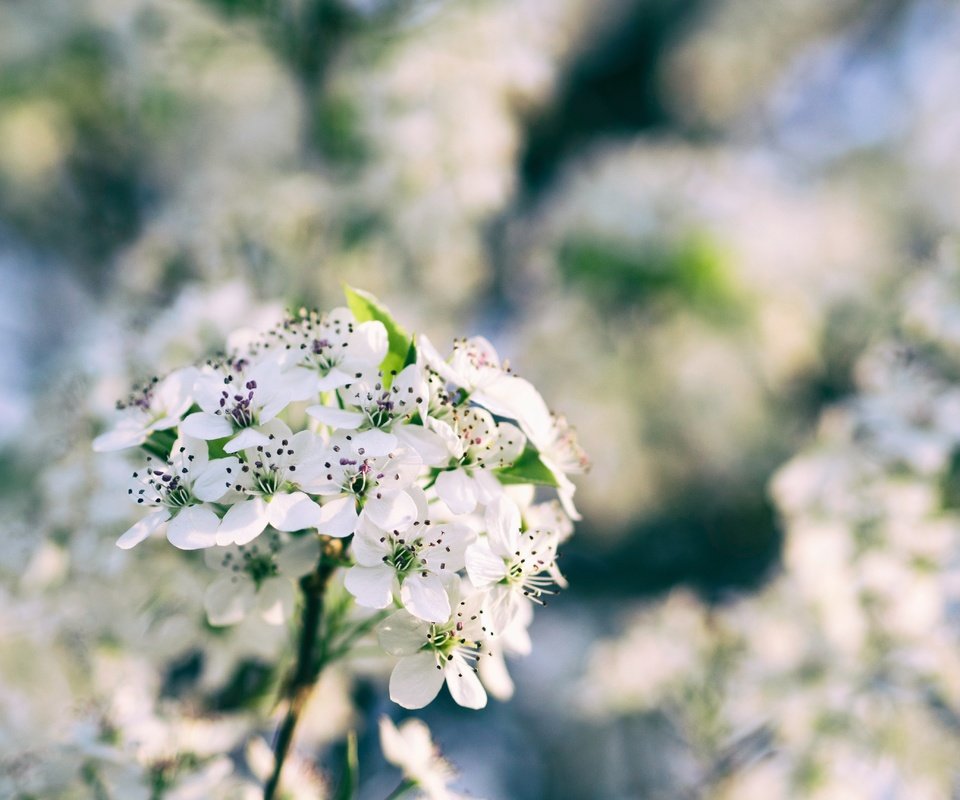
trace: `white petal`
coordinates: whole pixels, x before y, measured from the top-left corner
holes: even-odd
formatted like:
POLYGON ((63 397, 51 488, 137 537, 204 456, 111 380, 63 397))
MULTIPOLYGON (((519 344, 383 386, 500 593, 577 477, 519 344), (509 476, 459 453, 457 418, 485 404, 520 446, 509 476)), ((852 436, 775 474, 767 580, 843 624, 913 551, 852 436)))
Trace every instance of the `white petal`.
POLYGON ((438 434, 420 425, 405 425, 395 425, 392 429, 398 440, 418 453, 425 465, 432 466, 441 466, 446 464, 450 457, 450 452, 444 439, 438 434))
POLYGON ((404 491, 392 491, 369 497, 362 513, 379 527, 387 531, 404 531, 410 527, 417 518, 418 514, 417 506, 412 497, 404 491))
POLYGON ((224 446, 224 451, 228 453, 234 453, 251 448, 259 446, 266 446, 270 444, 270 440, 268 436, 256 428, 245 428, 228 442, 224 446))
POLYGON ((405 610, 399 610, 391 615, 378 626, 377 633, 379 644, 386 652, 392 655, 402 656, 411 655, 418 652, 427 641, 427 634, 429 630, 429 623, 418 619, 405 610))
POLYGON ((504 487, 490 471, 486 469, 477 469, 473 476, 479 504, 488 505, 496 500, 504 491, 504 487))
POLYGON ((316 388, 318 392, 325 392, 340 388, 347 385, 354 379, 353 375, 336 368, 332 368, 325 376, 320 376, 317 381, 316 388))
POLYGON ((264 581, 257 592, 256 602, 260 615, 270 625, 281 625, 291 617, 295 603, 295 592, 293 583, 289 579, 282 577, 272 577, 264 581))
POLYGON ((502 495, 487 507, 485 519, 492 552, 505 557, 509 557, 518 549, 521 523, 519 508, 508 496, 502 495))
POLYGON ((240 544, 246 544, 261 534, 268 524, 266 504, 262 498, 254 497, 232 506, 226 513, 220 524, 217 539, 217 545, 240 544))
POLYGON ((285 544, 275 558, 275 563, 280 574, 292 578, 299 578, 309 573, 317 564, 321 551, 319 539, 314 535, 308 534, 293 539, 285 544))
POLYGON ((157 387, 154 394, 155 400, 153 405, 168 416, 179 418, 192 404, 193 400, 194 387, 199 376, 199 371, 193 367, 188 367, 173 372, 161 381, 157 387))
POLYGON ((478 709, 485 707, 487 703, 487 695, 479 679, 473 669, 463 657, 455 654, 452 660, 448 661, 443 670, 448 689, 454 700, 460 705, 467 708, 478 709))
POLYGON ((432 574, 412 573, 404 579, 401 589, 401 600, 405 608, 415 616, 423 620, 440 623, 445 622, 450 618, 451 611, 449 598, 441 580, 437 575, 432 574))
POLYGON ((381 530, 368 521, 361 521, 357 528, 354 538, 351 544, 351 551, 359 565, 373 567, 383 563, 383 558, 390 553, 391 549, 390 543, 381 530))
POLYGON ((435 656, 428 651, 400 659, 391 674, 389 685, 390 700, 407 709, 416 709, 424 707, 436 697, 444 681, 444 672, 438 669, 435 656))
POLYGON ((473 511, 477 503, 477 492, 472 478, 462 469, 440 472, 435 483, 436 492, 453 514, 465 514, 473 511))
POLYGON ((442 377, 446 381, 454 384, 458 386, 465 386, 463 378, 446 362, 426 335, 421 334, 418 338, 417 347, 418 355, 422 357, 430 367, 442 377))
POLYGON ((321 507, 301 491, 288 494, 276 494, 267 502, 267 517, 270 524, 278 530, 290 532, 317 527, 321 520, 321 507))
POLYGON ((325 502, 321 507, 319 518, 315 526, 319 533, 336 537, 348 536, 355 531, 358 519, 355 499, 351 494, 325 502))
POLYGON ((222 416, 207 412, 197 412, 187 416, 181 424, 180 429, 181 433, 204 440, 213 440, 230 436, 233 432, 233 425, 222 416))
POLYGON ((507 573, 507 568, 503 558, 493 552, 487 539, 481 538, 466 549, 465 561, 467 573, 472 583, 478 587, 483 587, 500 581, 507 573))
POLYGON ((514 684, 509 674, 504 657, 502 652, 498 650, 493 653, 480 659, 478 666, 483 685, 496 698, 503 701, 510 699, 514 692, 514 684))
POLYGON ((398 440, 394 434, 377 429, 373 429, 357 433, 352 436, 352 444, 359 454, 362 450, 364 457, 376 457, 385 456, 397 447, 398 440))
POLYGON ((129 549, 140 543, 170 518, 170 512, 164 508, 150 514, 137 522, 118 538, 116 545, 122 549, 129 549))
POLYGON ((356 599, 358 604, 365 607, 380 609, 385 608, 392 602, 393 594, 394 570, 389 566, 383 564, 371 567, 357 565, 350 568, 346 573, 344 580, 345 587, 356 599))
POLYGON ((486 385, 470 398, 495 414, 515 419, 537 449, 542 451, 551 442, 553 431, 553 419, 541 395, 527 380, 518 377, 504 374, 502 377, 486 385))
POLYGON ((184 434, 181 434, 172 447, 170 458, 171 463, 179 471, 185 468, 193 480, 209 462, 208 447, 207 441, 184 434))
POLYGON ((190 550, 212 547, 217 543, 217 533, 220 520, 210 507, 202 506, 191 506, 180 510, 170 522, 167 528, 167 539, 175 546, 181 549, 190 550))
POLYGON ((100 435, 93 440, 92 447, 95 452, 110 452, 136 446, 144 442, 147 437, 147 431, 143 423, 144 419, 124 419, 113 429, 100 435))
POLYGON ((223 458, 211 461, 204 467, 200 468, 196 473, 192 487, 192 493, 199 499, 205 502, 216 502, 228 491, 239 471, 240 466, 237 458, 223 458))
POLYGON ((378 367, 386 356, 389 345, 387 331, 383 323, 375 320, 358 324, 348 339, 343 364, 343 369, 355 372, 378 367))
POLYGON ((363 413, 344 410, 324 405, 317 405, 307 408, 307 414, 322 423, 334 428, 353 430, 359 427, 365 419, 363 413))
POLYGON ((204 605, 209 623, 216 626, 232 625, 240 622, 254 606, 256 590, 253 581, 246 574, 232 575, 222 575, 210 585, 204 594, 204 605))

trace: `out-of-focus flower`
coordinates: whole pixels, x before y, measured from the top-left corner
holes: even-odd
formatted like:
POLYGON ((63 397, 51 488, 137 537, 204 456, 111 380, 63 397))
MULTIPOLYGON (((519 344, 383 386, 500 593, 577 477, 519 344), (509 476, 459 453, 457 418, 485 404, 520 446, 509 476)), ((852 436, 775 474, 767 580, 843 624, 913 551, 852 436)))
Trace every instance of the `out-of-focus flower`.
POLYGON ((379 725, 381 749, 387 761, 400 768, 405 779, 431 800, 459 800, 462 796, 450 790, 448 785, 457 777, 453 766, 443 758, 432 740, 429 729, 421 720, 409 718, 397 726, 386 716, 381 716, 379 725))

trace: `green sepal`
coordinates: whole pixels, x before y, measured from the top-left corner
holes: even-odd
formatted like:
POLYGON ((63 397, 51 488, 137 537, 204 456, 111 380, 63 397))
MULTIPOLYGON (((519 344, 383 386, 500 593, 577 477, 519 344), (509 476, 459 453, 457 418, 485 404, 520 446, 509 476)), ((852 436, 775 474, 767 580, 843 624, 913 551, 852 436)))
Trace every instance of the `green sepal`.
POLYGON ((344 291, 348 307, 358 322, 379 321, 385 326, 388 336, 388 351, 379 368, 384 376, 384 382, 388 387, 392 380, 392 375, 402 369, 407 363, 407 359, 413 346, 412 338, 375 296, 363 290, 355 289, 344 283, 344 291))
POLYGON ((528 444, 518 459, 510 466, 494 471, 501 483, 508 484, 530 484, 557 487, 558 483, 553 473, 542 461, 537 451, 528 444))

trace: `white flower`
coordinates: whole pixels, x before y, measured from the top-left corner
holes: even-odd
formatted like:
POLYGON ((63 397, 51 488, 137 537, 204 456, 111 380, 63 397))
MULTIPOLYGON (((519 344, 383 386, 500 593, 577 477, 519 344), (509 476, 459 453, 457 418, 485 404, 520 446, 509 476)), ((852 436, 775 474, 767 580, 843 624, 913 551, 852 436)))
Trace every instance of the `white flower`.
POLYGON ((453 699, 462 706, 475 709, 485 707, 487 700, 486 693, 476 673, 476 662, 482 653, 490 632, 486 625, 484 611, 479 605, 479 597, 476 592, 461 601, 459 581, 447 587, 450 605, 456 610, 444 623, 432 623, 419 619, 405 610, 397 611, 381 623, 378 629, 378 641, 385 652, 401 657, 391 673, 389 689, 391 699, 407 709, 422 708, 434 699, 445 681, 453 699))
POLYGON ((507 628, 521 613, 528 600, 543 604, 542 595, 553 594, 552 586, 566 584, 556 565, 557 536, 549 531, 537 530, 521 532, 521 519, 519 510, 513 501, 505 496, 499 498, 486 509, 486 536, 482 536, 468 547, 465 558, 467 572, 472 583, 478 588, 488 587, 491 594, 490 610, 498 630, 507 628))
POLYGON ((398 592, 402 603, 409 612, 423 620, 440 623, 449 619, 451 614, 450 601, 445 587, 463 566, 465 549, 472 532, 466 526, 455 523, 432 524, 426 516, 426 502, 422 502, 423 515, 404 531, 386 531, 368 523, 359 526, 353 541, 353 553, 358 563, 349 569, 345 577, 345 586, 361 605, 374 608, 386 608, 398 592))
POLYGON ((502 493, 502 486, 490 470, 510 465, 521 455, 525 445, 525 437, 517 427, 507 422, 497 423, 488 411, 477 407, 455 408, 450 416, 450 423, 437 423, 435 429, 443 434, 452 453, 452 467, 438 474, 435 485, 437 494, 454 514, 472 513, 478 502, 485 505, 502 493))
POLYGON ((347 308, 337 308, 324 315, 302 309, 297 316, 291 316, 277 328, 267 334, 267 346, 279 348, 278 358, 284 367, 311 374, 314 393, 333 390, 345 386, 355 379, 357 373, 363 373, 377 370, 388 352, 388 336, 385 326, 379 320, 357 324, 353 315, 347 308))
POLYGON ((183 437, 175 443, 168 464, 149 457, 145 467, 133 473, 133 483, 128 489, 128 495, 140 505, 154 510, 127 530, 116 542, 123 549, 131 548, 165 525, 168 540, 177 547, 183 549, 196 549, 214 546, 220 520, 214 508, 208 504, 218 502, 228 490, 232 479, 239 471, 239 461, 232 457, 209 461, 206 442, 187 437, 183 437))
POLYGON ((235 502, 225 514, 218 529, 216 541, 219 545, 246 544, 261 534, 268 525, 287 532, 322 527, 323 519, 320 506, 300 489, 296 471, 301 460, 309 456, 316 444, 317 438, 311 431, 302 431, 294 434, 282 423, 276 421, 274 426, 279 432, 266 435, 266 444, 260 444, 245 450, 238 474, 232 486, 230 499, 235 502))
POLYGON ((364 446, 358 446, 355 434, 341 434, 334 437, 328 447, 300 465, 300 485, 310 493, 332 498, 324 503, 322 511, 322 532, 337 536, 345 536, 354 532, 361 517, 369 519, 379 527, 391 530, 406 530, 418 517, 418 508, 408 490, 421 473, 423 465, 419 455, 409 448, 400 447, 384 455, 369 456, 364 446))
POLYGON ((182 416, 192 406, 194 386, 198 373, 194 367, 188 367, 174 372, 161 380, 155 379, 144 388, 134 393, 126 403, 117 403, 121 413, 121 418, 113 429, 97 437, 93 442, 94 452, 105 452, 132 447, 142 444, 154 431, 170 429, 178 425, 182 416))
POLYGON ((550 412, 538 391, 529 382, 510 373, 506 366, 502 365, 493 346, 483 336, 455 341, 449 360, 444 360, 426 336, 422 335, 418 339, 418 353, 422 353, 425 363, 451 384, 462 391, 461 403, 467 398, 498 416, 514 419, 539 450, 541 442, 549 441, 552 421, 550 412))
POLYGON ((298 376, 284 373, 275 361, 268 359, 253 361, 243 357, 233 357, 218 365, 208 367, 198 376, 195 387, 196 401, 202 410, 189 415, 183 421, 180 431, 197 438, 208 440, 230 438, 224 447, 225 452, 233 453, 258 445, 267 445, 271 428, 266 426, 292 401, 306 399, 310 390, 298 376))
POLYGON ((208 566, 221 570, 226 574, 217 578, 207 589, 204 598, 204 605, 210 624, 219 626, 236 624, 254 609, 270 624, 279 625, 289 618, 295 603, 295 593, 293 581, 307 574, 316 566, 320 553, 320 544, 316 536, 310 534, 292 538, 275 531, 248 545, 236 545, 205 550, 205 560, 208 566))
POLYGON ((421 420, 426 417, 427 383, 418 365, 410 364, 397 374, 388 388, 381 372, 360 373, 348 384, 337 392, 348 408, 342 409, 324 405, 316 405, 308 408, 307 413, 322 423, 336 429, 355 431, 353 444, 358 448, 363 448, 368 456, 386 455, 402 443, 415 450, 428 466, 443 461, 449 456, 441 438, 421 425, 407 424, 413 415, 420 414, 421 420))
POLYGON ((427 725, 418 719, 406 719, 398 728, 387 716, 381 716, 379 725, 381 748, 386 760, 400 768, 405 779, 420 789, 429 800, 460 800, 462 796, 449 790, 448 785, 457 775, 452 765, 443 758, 433 742, 427 725))

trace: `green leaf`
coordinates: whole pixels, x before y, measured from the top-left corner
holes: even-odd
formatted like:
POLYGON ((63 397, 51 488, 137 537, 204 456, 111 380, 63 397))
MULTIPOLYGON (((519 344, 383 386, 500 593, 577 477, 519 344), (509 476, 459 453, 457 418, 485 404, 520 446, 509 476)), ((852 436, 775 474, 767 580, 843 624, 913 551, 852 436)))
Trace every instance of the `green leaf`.
POLYGON ((340 782, 334 800, 355 800, 358 788, 358 760, 356 732, 351 730, 348 734, 345 746, 344 763, 340 782))
POLYGON ((165 461, 169 459, 170 454, 177 437, 176 431, 172 429, 165 429, 152 431, 141 447, 149 453, 165 461))
POLYGON ((502 484, 532 484, 557 487, 558 483, 553 473, 542 461, 537 451, 528 444, 522 454, 513 465, 494 471, 502 484))
POLYGON ((380 367, 388 386, 391 381, 391 373, 400 371, 405 365, 413 344, 410 336, 375 296, 363 290, 355 289, 344 283, 344 291, 348 306, 359 323, 374 320, 383 323, 387 331, 389 346, 388 352, 380 367))

